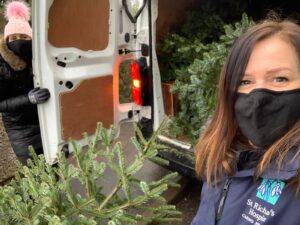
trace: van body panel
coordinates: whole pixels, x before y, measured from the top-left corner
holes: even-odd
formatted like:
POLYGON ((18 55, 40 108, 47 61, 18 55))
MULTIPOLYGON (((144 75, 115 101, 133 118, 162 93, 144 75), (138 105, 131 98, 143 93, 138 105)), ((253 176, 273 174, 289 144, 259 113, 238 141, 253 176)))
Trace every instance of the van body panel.
MULTIPOLYGON (((143 9, 136 23, 132 23, 125 11, 122 0, 90 0, 86 1, 78 0, 32 0, 33 53, 33 69, 35 86, 49 89, 51 96, 47 102, 38 106, 39 116, 44 153, 47 162, 51 164, 55 163, 58 153, 68 143, 70 138, 83 145, 87 144, 81 135, 85 132, 92 136, 95 130, 97 122, 102 122, 106 128, 113 124, 119 132, 120 123, 138 121, 143 118, 150 120, 154 130, 158 128, 165 115, 162 101, 161 84, 155 49, 155 24, 157 17, 157 0, 149 1, 143 9), (120 64, 127 60, 136 60, 145 57, 153 84, 152 97, 152 104, 143 106, 136 105, 134 102, 120 103, 119 76, 120 64), (152 50, 149 55, 142 55, 141 45, 147 45, 152 50), (120 49, 130 49, 130 54, 120 54, 120 49)), ((68 151, 72 151, 71 146, 68 151)))
POLYGON ((109 127, 112 123, 113 125, 114 115, 113 104, 112 75, 107 75, 109 76, 99 77, 87 80, 83 80, 76 88, 74 91, 67 92, 60 94, 60 107, 62 131, 61 130, 63 140, 73 139, 78 140, 82 138, 82 131, 86 132, 90 135, 94 133, 96 126, 97 122, 101 121, 105 127, 109 127))

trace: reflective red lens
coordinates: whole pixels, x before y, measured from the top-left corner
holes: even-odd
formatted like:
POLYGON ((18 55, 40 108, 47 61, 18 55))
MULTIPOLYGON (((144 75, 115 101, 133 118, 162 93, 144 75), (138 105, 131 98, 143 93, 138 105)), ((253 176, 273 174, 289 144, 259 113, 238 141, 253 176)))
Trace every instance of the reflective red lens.
POLYGON ((134 101, 137 105, 142 105, 142 87, 140 73, 140 69, 138 64, 136 61, 132 61, 134 62, 131 62, 131 67, 132 85, 132 97, 134 101))

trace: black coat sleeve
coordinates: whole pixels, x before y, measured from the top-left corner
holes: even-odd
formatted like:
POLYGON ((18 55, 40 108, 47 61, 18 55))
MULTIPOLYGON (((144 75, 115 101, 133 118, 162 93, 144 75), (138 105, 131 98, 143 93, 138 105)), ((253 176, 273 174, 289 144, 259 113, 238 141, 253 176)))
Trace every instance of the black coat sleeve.
POLYGON ((9 68, 2 63, 3 64, 0 63, 0 112, 3 113, 16 112, 21 110, 25 108, 30 105, 31 105, 27 94, 25 94, 17 96, 10 96, 9 92, 11 92, 9 84, 4 78, 7 74, 11 72, 9 68))
POLYGON ((25 107, 29 105, 31 105, 29 101, 28 96, 26 93, 25 95, 21 95, 19 96, 13 97, 6 99, 0 101, 0 111, 1 113, 16 112, 21 110, 25 107))

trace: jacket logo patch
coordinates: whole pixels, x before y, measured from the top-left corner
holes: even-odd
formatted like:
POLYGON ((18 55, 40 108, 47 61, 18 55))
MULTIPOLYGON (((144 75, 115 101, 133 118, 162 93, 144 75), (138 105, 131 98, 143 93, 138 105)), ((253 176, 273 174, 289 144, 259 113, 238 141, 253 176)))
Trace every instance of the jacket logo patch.
POLYGON ((258 188, 258 193, 257 191, 256 197, 257 197, 273 205, 275 205, 279 198, 282 193, 283 187, 284 189, 285 184, 283 181, 270 179, 263 179, 262 183, 261 184, 258 188))

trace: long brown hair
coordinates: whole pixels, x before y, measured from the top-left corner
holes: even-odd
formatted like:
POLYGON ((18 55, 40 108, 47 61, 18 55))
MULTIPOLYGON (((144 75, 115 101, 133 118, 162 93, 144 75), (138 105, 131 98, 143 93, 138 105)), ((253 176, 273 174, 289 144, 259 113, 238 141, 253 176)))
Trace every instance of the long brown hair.
MULTIPOLYGON (((237 95, 237 90, 242 79, 252 51, 256 43, 267 38, 277 35, 292 45, 295 49, 298 55, 299 62, 300 64, 300 27, 296 24, 290 21, 277 21, 266 20, 251 27, 234 42, 220 76, 219 85, 218 98, 215 111, 209 124, 199 141, 196 147, 196 171, 198 175, 205 178, 208 184, 216 184, 221 176, 226 175, 232 175, 236 169, 236 153, 237 149, 246 148, 251 148, 247 139, 239 132, 234 115, 234 105, 237 95)), ((300 141, 300 120, 295 126, 280 139, 267 149, 256 169, 255 177, 258 177, 264 171, 271 161, 275 159, 279 167, 290 148, 300 141)), ((292 181, 298 183, 296 192, 300 193, 300 179, 292 181)), ((299 173, 297 177, 300 177, 299 173)))

